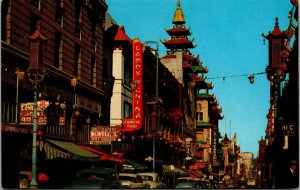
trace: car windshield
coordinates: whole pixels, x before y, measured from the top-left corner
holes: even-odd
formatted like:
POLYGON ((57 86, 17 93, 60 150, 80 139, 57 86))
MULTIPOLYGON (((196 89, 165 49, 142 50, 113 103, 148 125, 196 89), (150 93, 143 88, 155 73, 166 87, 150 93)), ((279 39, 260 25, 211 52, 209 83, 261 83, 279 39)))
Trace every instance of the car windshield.
POLYGON ((178 179, 177 183, 189 182, 193 182, 195 180, 191 179, 178 179))
POLYGON ((153 181, 153 177, 152 176, 148 176, 145 175, 141 176, 144 182, 145 181, 153 181))
POLYGON ((114 180, 112 175, 111 174, 101 173, 84 173, 80 174, 79 178, 82 179, 87 179, 91 180, 95 179, 100 180, 114 180))
POLYGON ((123 176, 119 175, 119 179, 125 181, 135 181, 136 179, 134 177, 130 176, 123 176))

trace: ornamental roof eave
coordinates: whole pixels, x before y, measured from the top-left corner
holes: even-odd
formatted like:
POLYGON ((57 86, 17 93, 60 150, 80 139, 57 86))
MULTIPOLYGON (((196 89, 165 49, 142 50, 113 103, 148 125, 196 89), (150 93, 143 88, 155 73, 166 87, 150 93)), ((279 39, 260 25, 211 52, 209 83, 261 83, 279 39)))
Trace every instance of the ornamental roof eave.
POLYGON ((180 27, 171 27, 173 28, 165 29, 167 33, 171 36, 182 35, 189 36, 193 33, 190 32, 190 28, 180 27))
POLYGON ((115 42, 128 42, 132 44, 133 41, 129 38, 125 31, 125 27, 123 26, 119 26, 119 27, 114 39, 115 42))
POLYGON ((163 43, 167 49, 174 49, 191 48, 195 48, 195 46, 193 44, 193 40, 191 40, 184 38, 172 38, 168 40, 160 40, 162 44, 163 43))

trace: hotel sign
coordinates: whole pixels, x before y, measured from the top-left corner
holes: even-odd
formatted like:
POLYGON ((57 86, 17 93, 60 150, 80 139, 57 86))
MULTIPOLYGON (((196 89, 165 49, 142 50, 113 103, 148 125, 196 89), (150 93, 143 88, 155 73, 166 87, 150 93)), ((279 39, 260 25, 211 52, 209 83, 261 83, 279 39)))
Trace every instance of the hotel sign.
POLYGON ((135 86, 132 90, 132 118, 126 119, 124 119, 124 131, 127 132, 133 132, 134 130, 138 130, 142 127, 143 119, 143 81, 142 83, 143 77, 143 46, 141 42, 136 38, 133 41, 133 62, 132 66, 133 70, 133 79, 132 86, 135 86))
POLYGON ((98 126, 96 127, 92 127, 91 131, 90 132, 90 144, 107 144, 105 145, 111 144, 112 141, 118 141, 116 140, 120 137, 120 133, 121 127, 119 126, 98 126))

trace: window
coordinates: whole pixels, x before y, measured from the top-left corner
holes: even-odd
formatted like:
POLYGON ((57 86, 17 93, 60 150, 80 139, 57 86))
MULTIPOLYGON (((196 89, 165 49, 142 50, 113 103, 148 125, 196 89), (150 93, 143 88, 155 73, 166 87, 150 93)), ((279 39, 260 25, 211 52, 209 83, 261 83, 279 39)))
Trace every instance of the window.
POLYGON ((203 112, 197 112, 197 121, 203 121, 203 112))
POLYGON ((39 10, 40 10, 41 6, 40 5, 40 0, 31 0, 31 5, 32 5, 39 10))
POLYGON ((81 71, 81 52, 80 47, 77 43, 75 46, 75 50, 74 63, 74 76, 79 77, 80 77, 81 71))
POLYGON ((95 55, 91 55, 91 71, 90 80, 92 85, 95 86, 96 86, 96 57, 95 55))
POLYGON ((55 51, 54 49, 55 53, 55 66, 61 70, 62 70, 62 33, 58 31, 56 31, 55 34, 55 51))
POLYGON ((1 14, 1 40, 5 42, 7 42, 7 39, 5 38, 9 37, 7 35, 7 31, 11 30, 10 29, 10 26, 7 27, 7 24, 10 23, 8 19, 11 19, 7 15, 11 13, 8 13, 9 3, 11 1, 7 0, 3 0, 5 1, 2 1, 1 14))
POLYGON ((130 87, 131 77, 131 72, 132 68, 131 70, 131 65, 127 63, 125 63, 124 68, 124 84, 129 87, 130 87))
POLYGON ((31 17, 30 22, 31 20, 30 25, 30 35, 32 35, 36 30, 37 22, 39 21, 39 17, 33 13, 31 13, 31 17))
POLYGON ((76 1, 75 4, 75 17, 76 21, 75 28, 75 36, 80 39, 81 39, 81 32, 82 16, 82 8, 80 4, 80 1, 76 1))
POLYGON ((127 118, 131 118, 132 116, 132 110, 131 112, 132 108, 132 105, 130 103, 126 102, 124 102, 124 118, 126 119, 127 118))
POLYGON ((56 23, 58 23, 62 28, 63 26, 63 0, 55 0, 56 9, 55 18, 56 23))

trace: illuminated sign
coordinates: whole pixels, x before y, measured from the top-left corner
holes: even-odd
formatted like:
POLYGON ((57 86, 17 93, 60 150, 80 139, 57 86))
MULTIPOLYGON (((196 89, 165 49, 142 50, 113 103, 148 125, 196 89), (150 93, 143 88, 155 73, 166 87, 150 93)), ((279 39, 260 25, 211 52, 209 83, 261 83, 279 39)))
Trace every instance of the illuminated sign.
MULTIPOLYGON (((32 102, 28 102, 30 103, 21 103, 20 106, 20 124, 23 125, 33 125, 33 115, 34 115, 33 111, 34 103, 32 102)), ((37 102, 37 125, 47 125, 47 116, 45 112, 45 111, 49 106, 49 101, 42 100, 37 102)), ((55 106, 58 106, 62 111, 62 113, 55 112, 57 116, 58 113, 57 122, 54 123, 57 123, 59 125, 65 125, 65 110, 63 110, 62 105, 59 104, 55 106)), ((51 118, 49 117, 52 122, 54 118, 52 116, 51 118)), ((51 114, 49 115, 53 115, 55 114, 51 114)), ((53 110, 56 111, 57 109, 53 110)))
POLYGON ((124 131, 127 132, 132 132, 132 131, 140 129, 142 127, 143 117, 143 85, 142 81, 143 77, 143 46, 141 42, 136 38, 133 41, 133 80, 132 84, 134 87, 132 90, 132 118, 126 119, 124 119, 124 131))
POLYGON ((95 127, 92 127, 90 133, 90 144, 111 144, 112 141, 117 141, 117 140, 120 136, 120 131, 121 127, 119 126, 99 126, 95 127))

